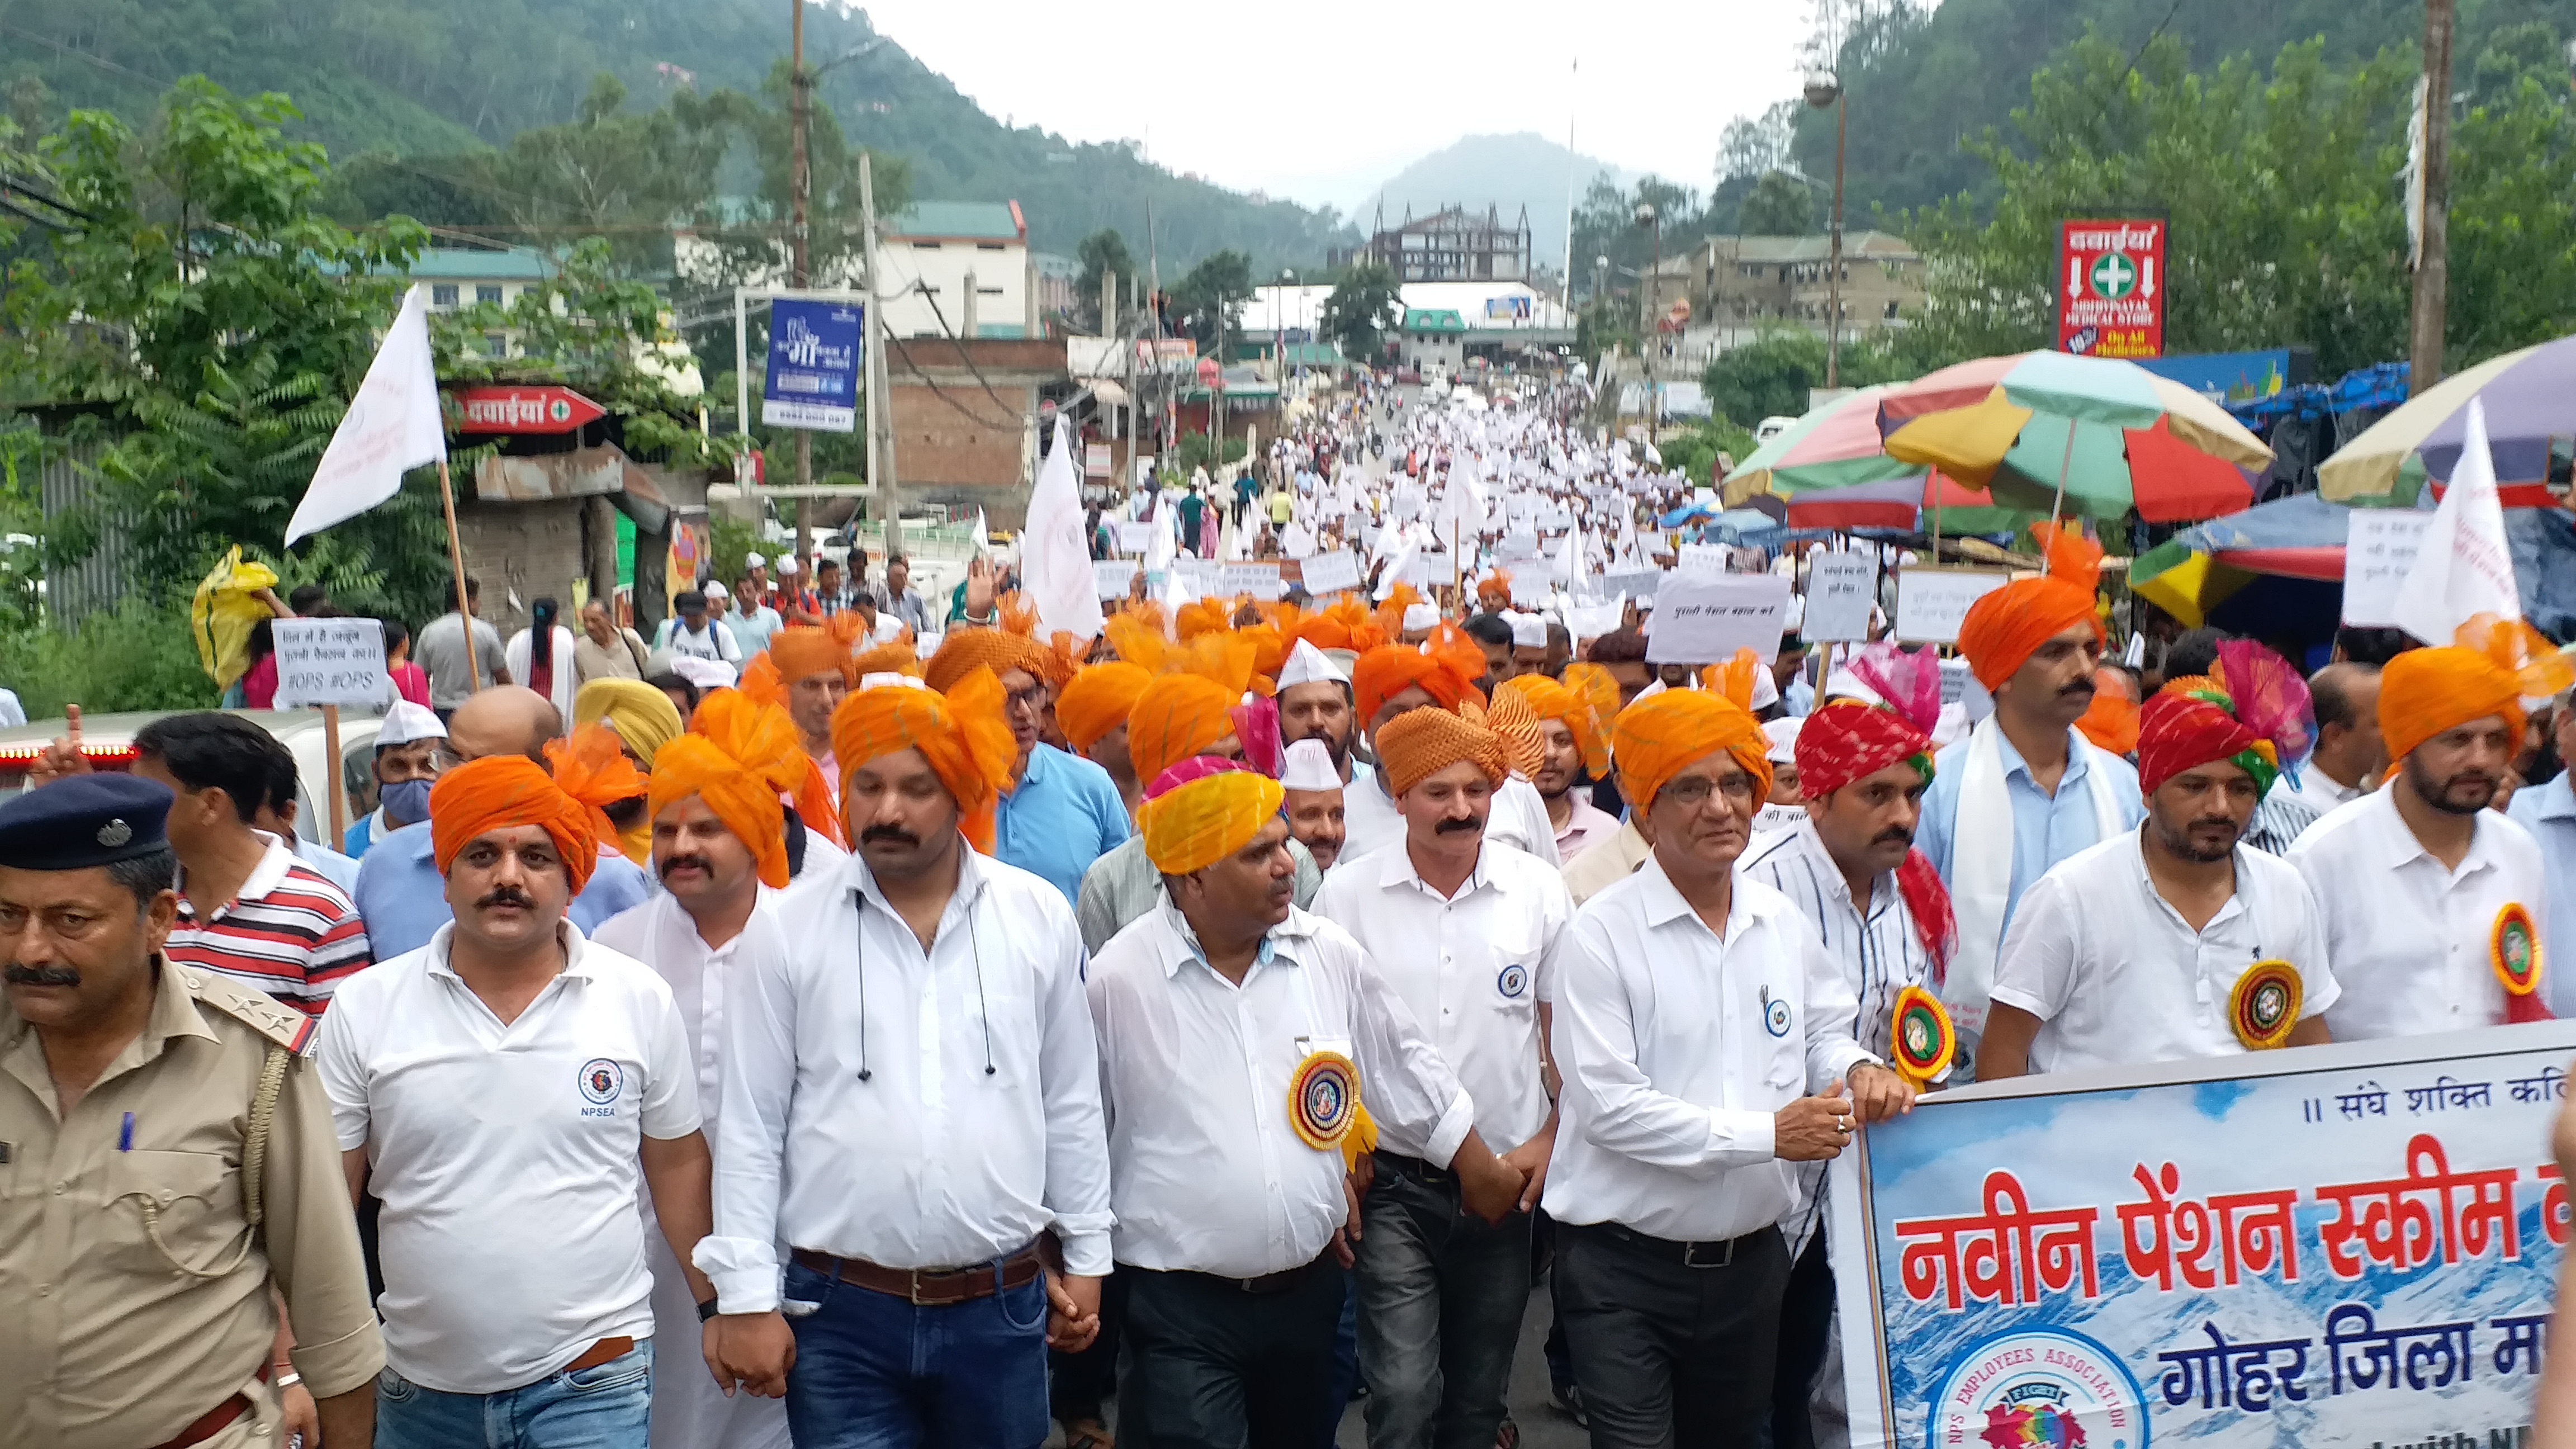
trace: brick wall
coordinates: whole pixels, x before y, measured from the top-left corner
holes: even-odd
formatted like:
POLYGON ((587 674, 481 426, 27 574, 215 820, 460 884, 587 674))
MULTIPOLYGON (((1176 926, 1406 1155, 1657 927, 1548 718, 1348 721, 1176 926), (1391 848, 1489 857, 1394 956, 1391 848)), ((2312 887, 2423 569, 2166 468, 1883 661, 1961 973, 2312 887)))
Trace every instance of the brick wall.
POLYGON ((582 499, 568 499, 494 505, 467 498, 458 499, 458 532, 467 570, 481 585, 479 615, 506 636, 529 623, 527 606, 543 595, 556 598, 564 607, 568 628, 575 579, 586 575, 582 499), (513 591, 518 595, 518 608, 510 606, 513 591))

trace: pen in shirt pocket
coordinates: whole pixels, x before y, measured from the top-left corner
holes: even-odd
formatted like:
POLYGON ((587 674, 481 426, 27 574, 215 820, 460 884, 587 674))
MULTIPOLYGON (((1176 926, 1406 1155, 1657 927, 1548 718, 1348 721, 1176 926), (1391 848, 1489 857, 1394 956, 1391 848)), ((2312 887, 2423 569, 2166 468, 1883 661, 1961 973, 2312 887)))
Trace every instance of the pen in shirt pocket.
POLYGON ((130 1111, 123 1114, 118 1143, 118 1152, 130 1152, 133 1140, 135 1120, 134 1114, 130 1111))

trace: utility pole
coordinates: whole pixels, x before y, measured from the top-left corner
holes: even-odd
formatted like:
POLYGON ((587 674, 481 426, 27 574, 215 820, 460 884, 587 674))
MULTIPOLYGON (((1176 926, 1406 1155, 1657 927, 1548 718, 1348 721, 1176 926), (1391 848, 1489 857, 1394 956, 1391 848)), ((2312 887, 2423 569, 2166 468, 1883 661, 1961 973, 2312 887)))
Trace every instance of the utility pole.
POLYGON ((1828 282, 1828 351, 1825 385, 1828 390, 1838 388, 1838 363, 1841 325, 1840 286, 1843 274, 1843 196, 1847 93, 1838 95, 1836 102, 1836 143, 1833 212, 1830 222, 1830 252, 1828 282))
MULTIPOLYGON (((791 141, 790 170, 791 238, 790 287, 799 291, 809 286, 808 202, 810 183, 808 160, 808 117, 812 79, 803 63, 803 0, 791 0, 791 141)), ((797 429, 795 450, 796 482, 800 491, 794 506, 795 526, 794 554, 800 564, 800 576, 810 581, 812 498, 803 492, 812 485, 812 447, 810 431, 797 429)))
POLYGON ((876 487, 875 508, 882 515, 883 553, 890 558, 902 551, 900 494, 895 463, 894 433, 890 411, 890 390, 886 382, 884 340, 890 335, 882 324, 879 284, 877 229, 870 153, 863 149, 858 160, 863 232, 862 243, 866 282, 862 335, 864 341, 863 378, 868 389, 867 407, 869 482, 876 487))
POLYGON ((2454 0, 2425 0, 2424 107, 2420 179, 2422 202, 2420 254, 2414 277, 2410 334, 2410 394, 2418 395, 2442 379, 2447 273, 2447 138, 2450 116, 2450 77, 2454 22, 2454 0))

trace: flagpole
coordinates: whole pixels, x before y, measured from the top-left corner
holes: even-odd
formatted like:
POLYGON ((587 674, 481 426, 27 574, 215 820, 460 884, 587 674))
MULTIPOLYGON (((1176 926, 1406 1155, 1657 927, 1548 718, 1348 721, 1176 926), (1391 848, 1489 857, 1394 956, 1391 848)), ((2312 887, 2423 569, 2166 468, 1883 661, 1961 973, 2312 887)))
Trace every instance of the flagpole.
POLYGON ((467 653, 469 694, 479 692, 479 664, 475 657, 475 646, 471 628, 474 618, 467 592, 467 585, 448 463, 442 455, 438 463, 439 486, 450 553, 455 595, 467 653))

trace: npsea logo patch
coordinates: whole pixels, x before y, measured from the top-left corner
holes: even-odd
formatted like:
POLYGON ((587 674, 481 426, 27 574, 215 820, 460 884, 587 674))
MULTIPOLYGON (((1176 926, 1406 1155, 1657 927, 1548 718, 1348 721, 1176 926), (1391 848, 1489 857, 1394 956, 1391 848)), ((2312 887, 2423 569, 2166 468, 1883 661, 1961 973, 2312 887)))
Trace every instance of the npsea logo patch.
POLYGON ((1929 1443, 1996 1449, 2148 1449, 2148 1428, 2142 1393, 2124 1365, 2104 1346, 2069 1331, 2036 1329, 2005 1333, 1975 1346, 1953 1362, 1930 1406, 1929 1443))
POLYGON ((594 1106, 606 1106, 616 1101, 623 1089, 623 1070, 619 1062, 601 1057, 585 1063, 580 1070, 578 1086, 583 1099, 594 1106))

